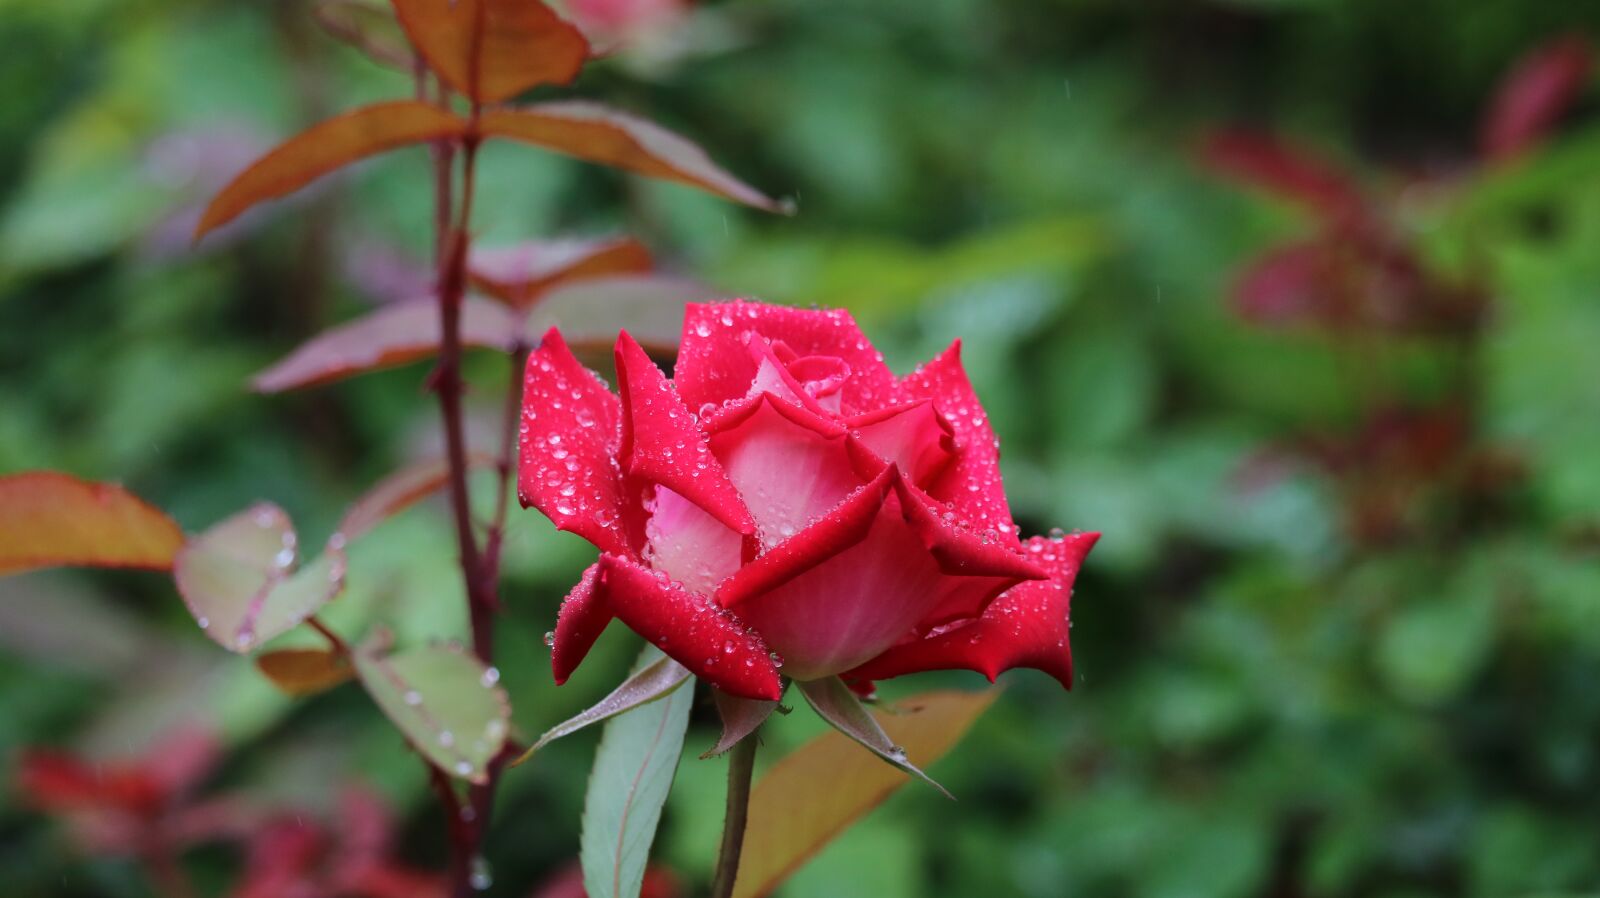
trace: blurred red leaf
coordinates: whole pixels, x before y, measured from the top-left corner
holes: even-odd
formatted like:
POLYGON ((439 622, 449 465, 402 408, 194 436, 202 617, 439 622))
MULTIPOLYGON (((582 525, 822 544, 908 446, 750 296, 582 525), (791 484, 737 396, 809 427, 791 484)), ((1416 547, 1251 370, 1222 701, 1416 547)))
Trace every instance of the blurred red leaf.
POLYGON ((131 813, 146 813, 158 807, 167 797, 165 791, 153 777, 135 765, 89 763, 67 753, 42 750, 23 751, 18 761, 16 779, 18 791, 29 804, 39 810, 58 814, 82 811, 111 809, 131 813))
POLYGON ((38 568, 63 565, 168 569, 184 538, 180 527, 167 516, 117 485, 85 481, 59 472, 35 471, 0 477, 0 575, 38 568))
POLYGON ((768 211, 789 212, 789 206, 767 197, 716 166, 699 146, 644 119, 595 103, 583 101, 562 101, 486 111, 479 122, 479 133, 531 143, 562 154, 656 178, 688 184, 735 201, 768 211))
POLYGON ((214 197, 202 215, 194 234, 196 240, 262 201, 286 195, 322 176, 367 156, 404 145, 463 135, 467 122, 447 111, 424 102, 408 100, 369 105, 322 122, 283 142, 236 177, 214 197))
POLYGON ((339 40, 356 48, 377 63, 410 74, 414 67, 414 53, 389 3, 378 0, 319 0, 312 9, 313 18, 330 34, 339 40))
POLYGON ((1365 197, 1355 183, 1339 168, 1304 149, 1290 145, 1273 135, 1244 129, 1217 131, 1207 137, 1201 148, 1201 161, 1214 171, 1283 198, 1301 202, 1326 221, 1339 226, 1358 224, 1370 218, 1365 197))
POLYGON ((431 69, 452 89, 480 103, 498 103, 540 84, 569 84, 589 56, 589 45, 580 31, 538 0, 393 0, 399 20, 431 69))
POLYGON ((1521 58, 1503 79, 1485 113, 1480 130, 1480 151, 1485 159, 1495 161, 1510 159, 1534 147, 1580 95, 1588 83, 1593 60, 1592 47, 1581 35, 1568 35, 1546 43, 1521 58))
MULTIPOLYGON (((450 470, 447 459, 440 457, 413 463, 392 473, 372 487, 348 508, 337 529, 337 538, 342 542, 352 541, 364 535, 387 518, 400 512, 444 486, 448 481, 450 470)), ((477 453, 469 453, 467 459, 468 468, 491 466, 496 463, 492 457, 477 453)))
POLYGON ((650 253, 641 243, 630 237, 531 241, 507 247, 488 249, 473 249, 469 258, 469 274, 474 287, 514 308, 525 309, 537 302, 544 291, 560 283, 605 275, 647 272, 653 267, 650 253))
MULTIPOLYGON (((581 866, 574 862, 550 878, 532 894, 531 898, 587 898, 581 866)), ((683 894, 675 876, 665 868, 651 865, 645 872, 638 898, 676 898, 683 894)))
MULTIPOLYGON (((431 300, 397 304, 321 333, 254 378, 252 387, 259 392, 272 393, 328 383, 361 373, 390 367, 433 355, 439 342, 439 312, 431 300)), ((517 315, 496 303, 468 297, 461 308, 461 338, 464 345, 511 350, 525 332, 517 315)))
POLYGON ((1238 280, 1234 291, 1235 307, 1241 317, 1255 323, 1269 325, 1298 324, 1316 320, 1328 303, 1327 294, 1331 287, 1327 280, 1329 270, 1327 249, 1322 239, 1289 244, 1272 249, 1245 268, 1238 280))

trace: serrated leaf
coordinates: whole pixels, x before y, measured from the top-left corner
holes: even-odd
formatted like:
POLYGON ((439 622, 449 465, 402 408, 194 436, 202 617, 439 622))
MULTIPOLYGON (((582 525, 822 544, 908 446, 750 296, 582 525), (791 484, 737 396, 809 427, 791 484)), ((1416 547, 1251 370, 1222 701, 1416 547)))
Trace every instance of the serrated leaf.
POLYGON ((408 100, 383 103, 364 107, 319 123, 284 142, 240 173, 212 199, 200 219, 193 236, 197 240, 260 202, 290 194, 316 179, 360 159, 400 146, 463 135, 467 127, 465 120, 429 103, 408 100))
POLYGON ((685 305, 695 302, 709 302, 732 297, 698 282, 673 276, 645 274, 602 277, 559 285, 548 291, 530 313, 527 327, 530 334, 542 334, 552 326, 559 327, 565 340, 575 349, 601 349, 609 353, 623 327, 644 347, 665 352, 675 351, 680 341, 685 305))
POLYGON ((587 161, 652 177, 687 184, 734 201, 771 212, 793 212, 789 205, 773 200, 720 168, 696 144, 651 122, 616 109, 585 101, 559 101, 519 107, 489 110, 479 119, 479 134, 516 140, 587 161))
POLYGON ((411 40, 431 68, 452 89, 481 103, 501 102, 539 84, 569 84, 589 56, 589 45, 579 30, 538 0, 394 0, 395 11, 411 40))
POLYGON ((487 782, 487 765, 501 752, 509 729, 510 705, 504 690, 498 686, 499 673, 459 648, 442 645, 422 647, 384 656, 378 644, 368 644, 353 652, 357 676, 376 703, 418 752, 447 773, 480 785, 487 782))
POLYGON ((474 287, 514 308, 525 309, 536 303, 546 291, 557 284, 608 275, 648 272, 653 263, 649 250, 630 236, 597 239, 571 239, 523 242, 512 246, 472 250, 468 261, 469 275, 474 287))
POLYGON ((272 503, 260 503, 225 520, 189 540, 176 554, 173 573, 179 591, 200 627, 225 649, 244 653, 293 628, 336 596, 342 587, 346 564, 343 552, 331 548, 306 567, 296 571, 297 537, 286 513, 272 503))
POLYGON ((306 649, 279 649, 261 654, 254 660, 258 669, 282 691, 292 696, 304 696, 319 693, 351 679, 354 675, 353 669, 340 653, 329 649, 306 649))
MULTIPOLYGON (((434 355, 439 342, 439 312, 431 300, 396 304, 317 335, 253 379, 252 387, 259 392, 272 393, 329 383, 355 375, 398 365, 434 355)), ((461 308, 461 338, 463 345, 510 351, 525 332, 519 316, 494 302, 468 297, 461 308)))
POLYGON ((57 565, 167 569, 184 540, 181 528, 165 514, 116 485, 86 481, 59 472, 35 471, 0 477, 0 575, 57 565))
MULTIPOLYGON (((843 733, 826 733, 787 755, 771 767, 752 790, 742 861, 734 892, 735 898, 757 898, 768 894, 815 853, 908 781, 861 749, 843 733)), ((880 710, 875 716, 891 740, 930 764, 948 751, 999 694, 993 690, 978 693, 947 691, 925 693, 898 703, 895 713, 880 710)))
POLYGON ((681 687, 691 678, 690 672, 671 658, 663 657, 634 673, 603 699, 584 711, 545 732, 512 766, 521 764, 550 742, 633 709, 668 696, 681 687))
MULTIPOLYGON (((611 719, 605 728, 587 789, 581 839, 581 863, 588 898, 636 898, 639 894, 652 842, 679 761, 693 697, 693 689, 677 689, 660 701, 650 702, 611 719)), ((647 646, 634 669, 637 674, 664 657, 658 650, 647 646)))
POLYGON ((779 702, 741 698, 713 688, 712 693, 723 727, 718 742, 710 749, 701 755, 702 760, 723 754, 760 727, 778 707, 779 702))
POLYGON ((933 786, 947 797, 952 797, 941 785, 929 777, 909 761, 906 749, 892 740, 846 684, 836 676, 818 680, 799 682, 800 690, 814 710, 835 729, 854 740, 897 768, 921 779, 933 786))

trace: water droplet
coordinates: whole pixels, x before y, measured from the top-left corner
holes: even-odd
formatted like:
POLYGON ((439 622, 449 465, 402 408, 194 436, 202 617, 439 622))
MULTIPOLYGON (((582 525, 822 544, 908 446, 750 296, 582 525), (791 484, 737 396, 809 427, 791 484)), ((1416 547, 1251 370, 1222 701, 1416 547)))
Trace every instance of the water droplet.
POLYGON ((404 694, 403 698, 406 704, 412 706, 417 706, 421 704, 423 700, 422 694, 415 690, 409 690, 404 694))
POLYGON ((781 655, 774 651, 769 653, 769 659, 774 666, 775 667, 781 669, 784 665, 784 660, 781 655))
POLYGON ((208 629, 210 624, 209 620, 206 616, 202 616, 197 619, 198 626, 203 630, 208 629))
POLYGON ((498 668, 490 666, 486 669, 482 675, 480 682, 485 688, 492 687, 499 682, 501 675, 498 668))
POLYGON ((555 641, 555 635, 553 631, 548 631, 544 634, 543 641, 547 647, 553 648, 555 641))
POLYGON ((476 819, 477 813, 474 807, 469 803, 462 805, 459 813, 459 817, 462 821, 470 823, 476 819))
POLYGON ((470 762, 463 760, 456 763, 454 769, 457 774, 463 777, 469 776, 473 771, 473 767, 470 762))
POLYGON ((236 636, 235 643, 238 649, 242 651, 247 649, 251 646, 253 639, 249 633, 240 633, 236 636))
POLYGON ((449 730, 441 730, 437 737, 439 744, 444 747, 452 747, 455 743, 455 735, 449 730))
POLYGON ((481 856, 476 856, 471 863, 469 882, 470 886, 477 891, 483 891, 489 889, 494 882, 487 861, 481 856))

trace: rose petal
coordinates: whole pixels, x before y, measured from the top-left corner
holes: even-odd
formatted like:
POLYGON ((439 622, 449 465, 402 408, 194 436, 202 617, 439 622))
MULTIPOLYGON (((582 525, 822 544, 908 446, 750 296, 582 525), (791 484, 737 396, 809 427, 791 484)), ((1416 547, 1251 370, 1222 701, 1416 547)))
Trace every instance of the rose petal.
POLYGON ((770 547, 800 531, 825 514, 865 481, 852 463, 844 429, 772 394, 763 394, 727 410, 708 424, 710 449, 722 463, 755 522, 762 543, 770 547))
POLYGON ((620 403, 595 374, 579 364, 557 330, 552 328, 528 359, 523 393, 518 490, 522 505, 538 507, 559 529, 578 534, 604 551, 629 552, 620 473, 613 456, 620 437, 620 403))
POLYGON ((928 637, 900 644, 848 674, 851 678, 882 679, 928 670, 969 669, 985 675, 992 683, 999 674, 1016 667, 1035 668, 1053 676, 1069 689, 1072 681, 1072 664, 1069 640, 1071 595, 1074 579, 1085 557, 1099 537, 1099 533, 1073 534, 1063 539, 1030 538, 1024 545, 1025 553, 1049 568, 1052 579, 1018 584, 993 601, 978 620, 945 628, 928 637))
POLYGON ((849 369, 851 376, 841 387, 842 410, 851 415, 875 409, 891 400, 895 384, 893 375, 847 311, 838 310, 818 311, 738 301, 729 303, 690 305, 686 311, 682 343, 674 380, 680 393, 691 408, 719 405, 745 397, 759 367, 744 348, 751 333, 788 347, 796 357, 821 356, 839 358, 849 369))
POLYGON ((738 697, 775 701, 782 695, 778 672, 761 637, 731 613, 668 579, 624 558, 608 554, 602 556, 596 592, 627 625, 711 685, 738 697))
POLYGON ((651 567, 663 572, 692 591, 704 595, 712 595, 717 585, 740 567, 744 538, 698 506, 666 487, 657 487, 653 503, 653 511, 646 524, 647 544, 644 557, 651 567))
POLYGON ((948 503, 954 514, 975 528, 995 531, 996 538, 1013 547, 1019 544, 1000 474, 998 441, 960 362, 960 343, 958 339, 943 353, 904 378, 899 387, 902 400, 930 399, 951 430, 956 446, 956 459, 925 487, 934 499, 948 503))
POLYGON ((619 459, 624 471, 631 477, 667 487, 697 505, 730 528, 746 535, 755 531, 755 522, 698 428, 696 422, 665 377, 636 341, 624 331, 618 337, 615 354, 623 412, 619 459))
POLYGON ((846 421, 845 426, 868 448, 885 461, 898 464, 905 475, 914 483, 922 485, 931 483, 955 457, 955 444, 950 425, 942 418, 929 400, 920 400, 856 416, 846 421))
POLYGON ((601 565, 597 563, 588 568, 563 602, 560 608, 551 646, 554 677, 558 685, 564 684, 614 617, 602 596, 595 591, 601 565))
POLYGON ((876 478, 815 524, 739 570, 718 592, 718 601, 751 623, 784 659, 788 675, 808 681, 855 668, 898 642, 931 614, 956 607, 975 613, 994 597, 1027 577, 1045 577, 1045 573, 998 546, 978 546, 941 527, 923 501, 906 487, 897 467, 887 465, 876 478))

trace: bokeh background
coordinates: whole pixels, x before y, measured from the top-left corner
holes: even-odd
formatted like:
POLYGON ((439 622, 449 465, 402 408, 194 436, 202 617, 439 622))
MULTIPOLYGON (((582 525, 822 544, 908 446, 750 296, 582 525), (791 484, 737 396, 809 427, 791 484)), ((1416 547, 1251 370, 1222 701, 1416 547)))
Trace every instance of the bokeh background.
MULTIPOLYGON (((962 800, 908 786, 817 858, 781 894, 847 898, 1581 895, 1600 890, 1600 123, 1584 39, 1600 22, 1591 3, 1516 0, 733 0, 629 20, 628 50, 588 71, 574 92, 642 112, 694 138, 741 178, 799 203, 793 219, 754 214, 689 190, 633 180, 509 144, 485 150, 477 226, 483 242, 626 231, 642 237, 667 267, 734 294, 851 308, 901 372, 957 338, 1003 442, 1005 474, 1023 530, 1103 530, 1074 598, 1076 688, 1069 694, 1034 672, 1008 673, 1002 700, 933 772, 962 800)), ((292 0, 0 0, 0 472, 45 467, 126 483, 194 531, 261 497, 279 502, 318 540, 361 489, 437 442, 423 363, 278 398, 250 394, 247 378, 316 331, 411 292, 429 243, 425 154, 405 150, 263 210, 197 249, 186 240, 199 201, 273 141, 357 101, 406 94, 410 83, 333 40, 292 0)), ((227 752, 201 792, 331 820, 337 785, 362 785, 393 810, 400 855, 420 868, 442 865, 441 828, 420 766, 357 688, 292 702, 196 631, 167 580, 155 575, 52 572, 0 580, 0 770, 29 745, 129 758, 185 723, 215 731, 227 752)), ((601 696, 627 666, 636 644, 616 627, 571 685, 552 687, 542 635, 591 550, 530 512, 513 515, 500 662, 521 729, 536 733, 601 696)), ((357 547, 349 592, 327 616, 349 632, 381 619, 410 641, 465 629, 447 517, 424 503, 357 547)), ((497 895, 529 895, 571 862, 594 734, 582 734, 508 775, 488 854, 497 895)), ((0 800, 0 881, 7 896, 154 895, 131 861, 92 853, 8 786, 0 800)), ((720 824, 722 764, 693 759, 713 724, 701 708, 657 845, 686 895, 704 886, 720 824)), ((208 847, 187 857, 204 895, 231 894, 238 852, 208 847)), ((503 358, 471 359, 484 433, 491 433, 503 358)), ((816 730, 800 712, 770 728, 771 758, 816 730)), ((955 673, 910 685, 983 685, 955 673)))

